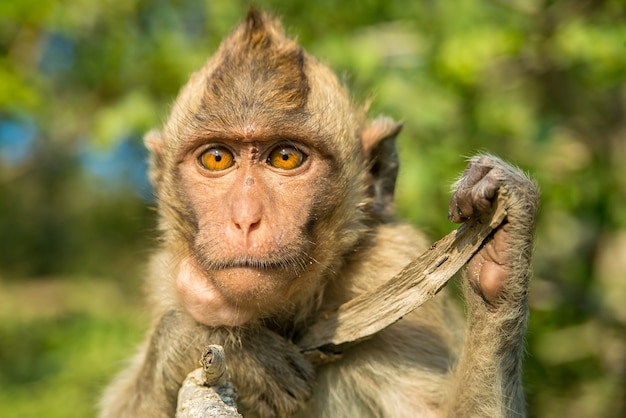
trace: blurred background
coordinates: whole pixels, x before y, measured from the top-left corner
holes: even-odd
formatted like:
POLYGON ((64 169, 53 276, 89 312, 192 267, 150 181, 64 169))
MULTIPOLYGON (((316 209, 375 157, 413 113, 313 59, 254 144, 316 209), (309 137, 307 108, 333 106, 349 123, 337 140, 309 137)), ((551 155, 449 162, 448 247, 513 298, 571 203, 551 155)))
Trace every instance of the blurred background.
MULTIPOLYGON (((371 101, 372 116, 383 113, 405 122, 400 141, 402 165, 397 192, 398 214, 438 239, 453 228, 446 219, 449 188, 471 154, 485 149, 517 164, 537 179, 543 191, 534 264, 525 378, 531 417, 626 417, 626 126, 626 3, 622 0, 459 0, 452 2, 388 0, 316 1, 257 0, 255 4, 282 17, 289 33, 297 36, 304 47, 337 71, 359 101, 371 101)), ((3 0, 0 4, 0 417, 90 417, 100 392, 141 339, 148 320, 141 293, 141 274, 155 239, 155 220, 141 137, 149 129, 161 125, 178 90, 244 14, 250 2, 226 0, 3 0)))

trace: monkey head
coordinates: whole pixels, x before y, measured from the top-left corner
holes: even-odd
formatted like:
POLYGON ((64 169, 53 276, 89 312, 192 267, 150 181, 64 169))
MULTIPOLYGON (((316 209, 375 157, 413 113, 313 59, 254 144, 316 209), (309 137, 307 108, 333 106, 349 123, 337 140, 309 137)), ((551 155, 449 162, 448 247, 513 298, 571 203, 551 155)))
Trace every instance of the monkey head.
POLYGON ((161 134, 156 132, 148 134, 145 141, 151 153, 151 177, 159 205, 160 225, 165 244, 175 256, 175 287, 180 303, 199 322, 211 326, 236 325, 279 313, 288 314, 295 305, 301 313, 303 304, 314 305, 323 287, 319 280, 328 280, 338 271, 343 259, 365 236, 373 211, 373 201, 392 194, 397 165, 391 164, 392 171, 383 182, 373 171, 381 171, 382 139, 395 138, 400 126, 385 120, 378 120, 366 127, 364 110, 353 105, 347 93, 331 70, 308 55, 292 40, 285 36, 278 22, 265 14, 252 10, 201 69, 194 74, 179 94, 161 134))

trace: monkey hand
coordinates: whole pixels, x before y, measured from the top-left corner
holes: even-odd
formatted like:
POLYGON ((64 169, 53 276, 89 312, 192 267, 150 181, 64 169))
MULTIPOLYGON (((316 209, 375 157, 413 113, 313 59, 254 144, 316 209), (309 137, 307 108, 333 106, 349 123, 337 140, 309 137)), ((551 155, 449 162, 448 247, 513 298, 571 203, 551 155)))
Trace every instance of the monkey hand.
POLYGON ((237 389, 239 397, 238 404, 242 413, 247 416, 257 416, 261 418, 275 418, 293 416, 306 402, 312 395, 312 384, 315 378, 315 369, 304 357, 293 343, 264 327, 241 329, 242 333, 237 342, 238 346, 229 353, 229 363, 236 367, 230 368, 231 380, 237 389))
POLYGON ((488 214, 497 196, 504 198, 507 217, 485 242, 481 248, 467 264, 467 272, 470 285, 490 306, 495 307, 505 300, 514 298, 526 293, 530 271, 530 260, 536 212, 538 208, 539 196, 538 186, 520 170, 495 157, 488 155, 480 155, 471 159, 466 169, 457 183, 450 204, 448 216, 451 221, 459 223, 488 214))

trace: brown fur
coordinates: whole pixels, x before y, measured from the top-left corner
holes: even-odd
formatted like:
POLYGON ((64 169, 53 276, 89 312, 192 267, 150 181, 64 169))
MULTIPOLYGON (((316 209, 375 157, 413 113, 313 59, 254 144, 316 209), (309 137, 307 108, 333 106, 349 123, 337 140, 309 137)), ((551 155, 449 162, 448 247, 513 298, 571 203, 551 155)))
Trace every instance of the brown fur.
POLYGON ((425 238, 411 227, 393 221, 391 213, 397 158, 393 142, 401 126, 383 118, 367 124, 363 110, 353 105, 334 75, 284 35, 278 21, 253 10, 182 90, 161 135, 155 131, 145 137, 151 153, 151 178, 158 196, 162 245, 154 258, 147 284, 156 319, 152 331, 129 367, 113 383, 103 398, 101 417, 173 417, 178 390, 183 378, 195 367, 205 344, 223 344, 229 362, 230 376, 239 393, 239 407, 246 417, 431 417, 524 416, 521 364, 527 309, 526 298, 534 222, 538 199, 537 188, 518 170, 489 155, 473 159, 458 184, 451 205, 450 219, 459 222, 487 211, 496 193, 503 193, 510 203, 507 221, 469 264, 465 292, 469 313, 464 337, 460 318, 444 292, 391 327, 347 350, 340 360, 315 369, 291 342, 313 317, 394 276, 427 246, 425 238), (288 174, 268 167, 264 159, 269 150, 286 140, 308 151, 304 165, 288 174), (203 150, 216 144, 233 150, 236 166, 223 172, 207 172, 197 161, 203 150))

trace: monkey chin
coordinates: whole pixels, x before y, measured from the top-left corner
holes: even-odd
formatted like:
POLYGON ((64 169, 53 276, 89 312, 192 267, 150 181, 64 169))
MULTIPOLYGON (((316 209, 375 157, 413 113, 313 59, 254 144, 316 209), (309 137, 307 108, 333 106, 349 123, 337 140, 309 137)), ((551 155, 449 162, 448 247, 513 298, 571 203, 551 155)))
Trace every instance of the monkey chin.
POLYGON ((184 309, 198 322, 205 325, 214 327, 223 326, 239 326, 251 321, 276 312, 288 305, 287 299, 296 286, 296 274, 288 275, 284 269, 277 267, 267 267, 235 266, 206 271, 195 266, 191 260, 183 260, 179 266, 176 282, 176 288, 179 300, 184 309))

